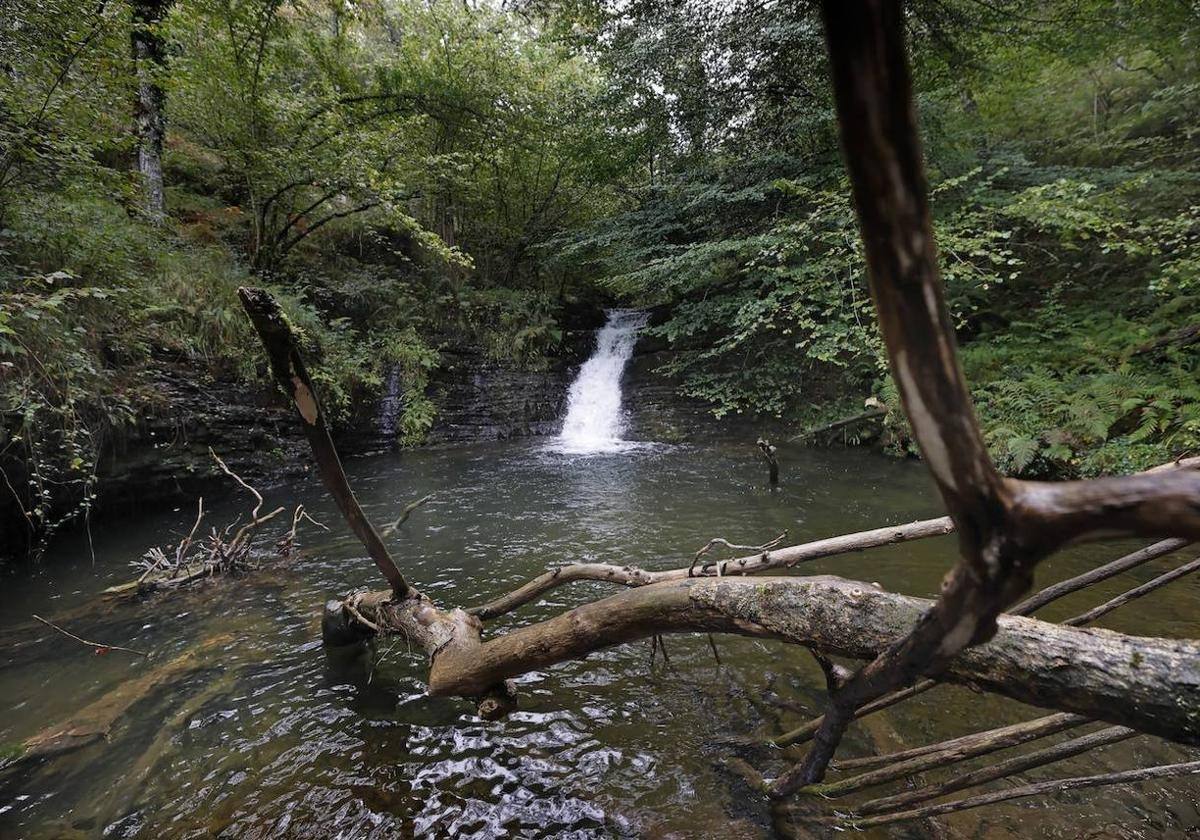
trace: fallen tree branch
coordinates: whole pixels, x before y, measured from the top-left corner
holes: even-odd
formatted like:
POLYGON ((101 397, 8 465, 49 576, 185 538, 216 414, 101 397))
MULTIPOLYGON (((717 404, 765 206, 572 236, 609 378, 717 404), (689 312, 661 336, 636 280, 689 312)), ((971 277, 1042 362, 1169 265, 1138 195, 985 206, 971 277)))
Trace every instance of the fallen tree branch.
POLYGON ((912 810, 873 817, 846 820, 841 823, 847 827, 859 829, 953 813, 1021 798, 1101 786, 1133 783, 1158 779, 1195 775, 1200 775, 1200 761, 1189 762, 1123 771, 1107 774, 1048 780, 912 810))
MULTIPOLYGON (((1173 539, 1160 542, 1131 553, 1091 571, 1047 587, 1011 609, 1007 614, 1025 616, 1050 603, 1094 583, 1102 581, 1189 545, 1190 541, 1173 539)), ((892 706, 935 687, 939 681, 927 678, 919 680, 912 685, 886 695, 860 707, 854 712, 854 720, 892 706)), ((812 739, 822 726, 825 717, 819 716, 801 726, 770 739, 772 745, 781 747, 804 743, 812 739)), ((1074 627, 1089 623, 1076 616, 1074 627)))
POLYGON ((1023 601, 1010 610, 1010 614, 1028 615, 1057 599, 1140 566, 1149 561, 1160 558, 1189 545, 1191 541, 1173 538, 1152 544, 1087 572, 1047 587, 1023 601))
POLYGON ((222 634, 208 639, 164 664, 155 666, 141 675, 122 681, 112 689, 65 720, 46 728, 16 745, 10 750, 5 768, 28 761, 55 756, 80 749, 107 737, 118 721, 136 704, 162 685, 209 666, 204 656, 215 649, 225 647, 233 638, 227 634, 222 634))
POLYGON ((427 503, 435 497, 437 493, 430 493, 406 505, 396 520, 385 525, 380 531, 380 535, 384 537, 389 536, 400 528, 409 518, 414 511, 427 503))
POLYGON ((955 792, 984 784, 1066 759, 1100 747, 1116 743, 1138 735, 1137 731, 1124 727, 1110 727, 1039 750, 1015 757, 926 787, 872 800, 855 807, 855 816, 864 816, 889 812, 955 792))
POLYGON ((834 782, 826 782, 801 788, 799 792, 830 798, 846 795, 853 792, 1005 749, 1091 722, 1087 716, 1060 713, 1035 720, 985 732, 972 734, 937 745, 932 749, 916 748, 909 757, 902 753, 893 755, 894 762, 884 767, 834 782))
MULTIPOLYGON (((947 516, 933 519, 842 535, 723 561, 722 575, 746 575, 793 567, 803 562, 913 540, 945 535, 954 532, 953 524, 947 516)), ((494 619, 536 599, 548 591, 567 583, 585 580, 610 582, 633 587, 689 578, 692 566, 661 571, 646 571, 636 567, 591 563, 565 565, 542 574, 513 591, 485 604, 469 608, 468 612, 484 620, 494 619)))
POLYGON ((879 419, 887 415, 887 408, 872 408, 861 413, 834 421, 823 425, 810 428, 790 438, 788 442, 793 442, 806 439, 826 432, 830 432, 871 420, 879 419))
MULTIPOLYGON (((719 537, 711 539, 700 549, 696 552, 688 569, 688 577, 693 576, 697 564, 702 557, 718 545, 734 550, 765 552, 777 547, 787 536, 786 530, 773 539, 761 545, 744 545, 731 543, 725 539, 719 537)), ((717 576, 722 576, 724 572, 723 566, 731 561, 724 561, 716 563, 706 564, 702 567, 701 575, 710 566, 714 568, 717 576)))
POLYGON ((69 638, 94 649, 95 654, 102 654, 112 650, 126 652, 144 657, 149 655, 144 652, 126 647, 87 640, 80 637, 49 621, 36 614, 32 614, 32 618, 69 638))
MULTIPOLYGON (((356 609, 383 630, 400 633, 432 656, 428 690, 434 695, 478 696, 503 680, 609 647, 658 634, 686 632, 723 632, 812 646, 827 654, 869 660, 929 608, 929 600, 882 592, 867 584, 827 576, 748 578, 730 576, 685 579, 638 587, 483 642, 478 619, 461 610, 441 611, 424 599, 392 603, 385 592, 356 597, 356 609)), ((1200 642, 1133 637, 1107 631, 1081 630, 1026 618, 1002 616, 997 634, 989 643, 967 649, 949 664, 942 677, 1035 705, 1109 721, 1185 743, 1200 743, 1200 719, 1193 713, 1200 701, 1200 642)))
POLYGON ((880 765, 900 765, 910 760, 936 753, 956 753, 964 756, 983 755, 972 751, 982 746, 1000 749, 1021 744, 1063 731, 1067 729, 1089 723, 1090 719, 1075 715, 1054 714, 1034 720, 971 734, 890 754, 876 755, 836 762, 833 767, 839 770, 847 770, 880 765))
POLYGON ((398 598, 409 597, 410 588, 379 536, 367 518, 349 485, 319 405, 314 387, 297 347, 295 336, 289 323, 275 300, 265 290, 240 287, 238 295, 256 330, 269 358, 271 369, 277 382, 293 403, 301 420, 301 425, 312 450, 322 479, 351 529, 360 540, 398 598))
POLYGON ((1079 626, 1087 624, 1128 603, 1144 596, 1168 584, 1200 569, 1200 558, 1195 559, 1161 575, 1142 585, 1129 590, 1082 614, 1066 620, 1062 623, 1069 626, 1079 626))

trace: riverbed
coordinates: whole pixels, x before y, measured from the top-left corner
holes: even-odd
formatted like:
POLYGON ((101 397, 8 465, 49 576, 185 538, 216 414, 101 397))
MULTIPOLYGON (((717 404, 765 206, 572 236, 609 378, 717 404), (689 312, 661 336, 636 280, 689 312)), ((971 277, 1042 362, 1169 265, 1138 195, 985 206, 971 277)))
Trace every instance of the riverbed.
MULTIPOLYGON (((765 803, 719 764, 729 754, 745 755, 771 776, 782 767, 779 755, 730 746, 728 737, 778 732, 821 710, 823 678, 804 650, 755 640, 718 637, 719 664, 704 637, 667 639, 668 663, 645 643, 623 646, 521 678, 521 710, 502 722, 482 723, 467 702, 424 695, 424 662, 401 643, 383 641, 372 655, 329 654, 319 643, 319 611, 324 600, 382 582, 313 476, 266 492, 268 505, 305 505, 330 531, 303 526, 297 556, 239 579, 210 582, 107 614, 80 617, 65 626, 79 636, 147 651, 149 658, 114 651, 101 655, 46 628, 28 632, 34 643, 0 651, 0 743, 16 743, 207 640, 216 647, 204 665, 147 693, 104 741, 55 760, 0 773, 0 837, 682 837, 767 837, 772 831, 765 803)), ((713 536, 749 545, 786 532, 790 543, 939 515, 942 511, 923 466, 863 451, 783 449, 781 487, 772 491, 752 441, 740 440, 579 456, 528 440, 394 453, 347 463, 351 480, 370 517, 384 523, 415 498, 436 494, 387 540, 411 582, 442 604, 475 604, 514 587, 552 564, 579 561, 631 563, 653 569, 680 566, 713 536)), ((1051 800, 1028 800, 866 834, 878 837, 1188 837, 1200 829, 1200 784, 1193 779, 1082 791, 1051 800)), ((137 576, 130 563, 152 546, 173 543, 190 527, 196 510, 183 508, 129 520, 93 523, 91 543, 82 533, 60 539, 36 568, 5 576, 0 593, 0 631, 10 634, 33 615, 68 615, 108 586, 137 576)), ((1038 710, 959 688, 941 687, 851 729, 843 755, 893 750, 1038 716, 1038 710)), ((932 596, 955 554, 952 536, 814 562, 794 572, 838 574, 914 595, 932 596)), ((1098 625, 1133 633, 1195 638, 1199 584, 1189 578, 1109 615, 1098 625)), ((1189 751, 1142 736, 1030 774, 1030 778, 1087 774, 1188 759, 1189 751)), ((1057 602, 1038 615, 1052 619, 1070 616, 1180 563, 1185 551, 1057 602)), ((1048 562, 1038 584, 1072 576, 1141 544, 1124 542, 1072 549, 1048 562)), ((560 589, 497 624, 497 629, 546 617, 611 590, 590 582, 560 589)), ((249 511, 249 497, 232 487, 221 499, 207 499, 208 523, 223 524, 249 511)))

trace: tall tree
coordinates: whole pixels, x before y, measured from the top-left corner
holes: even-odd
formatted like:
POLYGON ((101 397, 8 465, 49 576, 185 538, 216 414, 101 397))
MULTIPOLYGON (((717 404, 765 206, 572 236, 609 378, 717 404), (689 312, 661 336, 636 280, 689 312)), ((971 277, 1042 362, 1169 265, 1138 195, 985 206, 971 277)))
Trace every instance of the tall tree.
POLYGON ((165 217, 165 201, 162 159, 166 126, 165 107, 165 93, 157 78, 165 62, 163 40, 157 29, 170 6, 170 0, 132 0, 133 25, 131 31, 131 43, 136 81, 136 95, 134 108, 136 144, 136 168, 142 179, 142 205, 145 213, 152 221, 161 222, 165 217))

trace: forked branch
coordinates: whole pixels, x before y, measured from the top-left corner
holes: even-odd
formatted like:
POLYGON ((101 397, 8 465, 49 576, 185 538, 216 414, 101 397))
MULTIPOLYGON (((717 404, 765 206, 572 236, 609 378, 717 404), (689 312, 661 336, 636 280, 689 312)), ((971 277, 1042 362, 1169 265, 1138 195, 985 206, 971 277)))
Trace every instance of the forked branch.
POLYGON ((804 761, 777 779, 771 793, 782 796, 822 779, 846 728, 858 708, 922 676, 944 670, 964 648, 984 642, 995 633, 997 616, 1030 586, 1034 565, 1063 544, 1101 531, 1200 538, 1200 476, 1189 470, 1059 484, 1020 482, 1002 478, 987 453, 957 356, 955 338, 939 274, 905 45, 903 5, 892 0, 822 0, 843 151, 854 194, 874 301, 892 372, 917 442, 959 533, 961 558, 946 577, 940 597, 911 630, 858 672, 832 698, 804 761))

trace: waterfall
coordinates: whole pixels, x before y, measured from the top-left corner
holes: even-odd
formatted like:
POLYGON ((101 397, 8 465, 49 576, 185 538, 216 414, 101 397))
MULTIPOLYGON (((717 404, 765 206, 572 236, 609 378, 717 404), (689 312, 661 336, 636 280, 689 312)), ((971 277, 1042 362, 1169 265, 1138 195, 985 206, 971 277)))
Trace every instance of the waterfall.
POLYGON ((395 365, 390 369, 386 385, 386 389, 380 404, 378 423, 378 430, 380 435, 387 439, 393 438, 398 430, 398 422, 404 407, 404 396, 402 387, 400 365, 395 365))
POLYGON ((623 372, 632 354, 639 330, 647 323, 647 313, 635 310, 609 310, 606 324, 597 334, 595 351, 583 366, 569 389, 567 411, 557 448, 568 453, 589 453, 618 451, 626 447, 621 438, 623 424, 621 382, 623 372))

